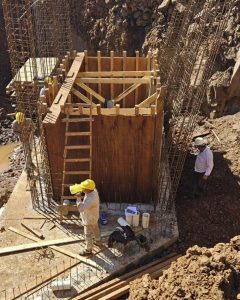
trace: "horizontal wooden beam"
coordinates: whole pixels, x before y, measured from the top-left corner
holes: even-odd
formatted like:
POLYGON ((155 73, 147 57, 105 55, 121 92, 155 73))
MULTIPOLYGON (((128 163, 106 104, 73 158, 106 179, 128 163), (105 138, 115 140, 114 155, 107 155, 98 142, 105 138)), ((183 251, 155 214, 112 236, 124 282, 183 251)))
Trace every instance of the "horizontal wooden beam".
POLYGON ((96 104, 92 102, 90 102, 92 101, 80 92, 74 88, 72 88, 71 91, 74 95, 83 101, 88 104, 92 104, 92 106, 96 106, 96 104))
POLYGON ((151 80, 151 77, 145 77, 143 78, 79 78, 74 82, 79 83, 95 84, 99 83, 104 84, 132 84, 136 83, 145 84, 150 84, 151 80))
POLYGON ((102 103, 105 103, 105 99, 99 94, 89 87, 82 82, 78 80, 77 80, 74 82, 84 90, 90 94, 102 103))
POLYGON ((155 104, 157 97, 157 92, 156 92, 150 96, 140 103, 139 102, 139 107, 148 107, 152 104, 154 103, 155 104))
POLYGON ((62 107, 62 111, 63 113, 67 113, 71 115, 81 115, 81 114, 85 115, 89 115, 92 113, 93 117, 94 115, 113 116, 120 115, 125 116, 148 115, 152 115, 152 108, 145 108, 139 107, 139 108, 136 115, 136 109, 134 108, 121 108, 117 107, 109 108, 102 108, 100 107, 96 108, 92 108, 92 112, 91 113, 90 108, 82 108, 81 112, 78 108, 71 107, 73 108, 67 107, 68 108, 62 107))
MULTIPOLYGON (((100 269, 96 266, 96 262, 92 262, 85 257, 83 257, 70 251, 63 249, 62 248, 58 246, 53 245, 48 247, 58 252, 66 255, 73 258, 78 260, 87 265, 96 269, 100 269)), ((7 228, 11 231, 16 233, 33 241, 37 242, 41 241, 42 242, 41 240, 33 236, 26 234, 23 232, 15 228, 11 227, 7 228)), ((78 238, 71 238, 74 239, 77 241, 82 241, 78 238)), ((95 254, 97 254, 96 252, 95 254)))
POLYGON ((6 255, 15 253, 20 252, 32 250, 40 248, 42 248, 54 245, 60 245, 78 242, 84 241, 84 239, 74 238, 61 238, 63 239, 58 239, 45 241, 41 241, 32 243, 8 247, 0 248, 0 255, 6 255))
POLYGON ((84 57, 84 53, 78 53, 78 54, 75 58, 69 71, 64 81, 53 102, 53 103, 50 108, 50 112, 48 113, 44 119, 43 123, 48 123, 55 124, 57 121, 61 111, 60 107, 66 103, 69 94, 72 88, 78 73, 80 69, 83 62, 84 57))
POLYGON ((79 72, 77 78, 90 77, 135 77, 148 76, 152 76, 154 75, 154 71, 101 71, 97 72, 97 71, 95 72, 79 72))

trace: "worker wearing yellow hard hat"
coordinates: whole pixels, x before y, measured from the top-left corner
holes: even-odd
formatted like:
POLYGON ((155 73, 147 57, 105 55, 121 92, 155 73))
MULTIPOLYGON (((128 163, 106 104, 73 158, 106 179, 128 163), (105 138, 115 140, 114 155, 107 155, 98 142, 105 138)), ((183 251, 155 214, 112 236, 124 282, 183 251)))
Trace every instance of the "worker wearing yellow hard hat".
POLYGON ((70 186, 70 190, 71 194, 75 194, 77 197, 77 205, 84 228, 84 231, 86 243, 85 249, 80 252, 80 255, 89 255, 92 253, 93 243, 94 238, 97 245, 101 245, 101 238, 100 231, 98 223, 99 217, 99 210, 100 202, 98 192, 96 188, 95 182, 91 179, 87 179, 78 184, 70 186), (85 195, 82 201, 81 195, 82 191, 85 195))

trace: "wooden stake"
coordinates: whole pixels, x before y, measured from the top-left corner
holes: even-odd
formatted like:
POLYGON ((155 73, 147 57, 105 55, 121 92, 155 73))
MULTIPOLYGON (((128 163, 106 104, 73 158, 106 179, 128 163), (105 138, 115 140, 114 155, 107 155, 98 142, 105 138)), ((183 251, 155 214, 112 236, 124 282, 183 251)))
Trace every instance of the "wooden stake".
POLYGON ((39 232, 33 229, 32 229, 23 223, 20 224, 26 229, 32 233, 37 237, 41 239, 45 239, 45 238, 42 233, 39 232))

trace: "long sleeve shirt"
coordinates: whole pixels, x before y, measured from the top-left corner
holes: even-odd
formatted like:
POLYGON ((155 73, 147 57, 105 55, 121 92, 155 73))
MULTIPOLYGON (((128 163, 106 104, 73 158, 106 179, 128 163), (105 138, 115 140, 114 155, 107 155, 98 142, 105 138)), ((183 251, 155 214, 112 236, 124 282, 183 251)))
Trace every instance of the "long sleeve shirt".
POLYGON ((35 127, 34 123, 30 118, 26 118, 22 123, 18 123, 15 119, 12 125, 13 133, 17 135, 20 140, 25 143, 31 143, 34 135, 35 127))
POLYGON ((99 216, 99 208, 100 204, 98 192, 95 188, 93 191, 85 195, 83 201, 77 199, 77 206, 80 213, 80 216, 82 220, 83 225, 90 225, 95 224, 98 222, 99 216))
POLYGON ((213 154, 209 147, 206 147, 203 151, 198 154, 195 163, 195 169, 194 167, 195 172, 202 173, 204 173, 205 176, 209 176, 211 173, 214 165, 213 162, 213 154))

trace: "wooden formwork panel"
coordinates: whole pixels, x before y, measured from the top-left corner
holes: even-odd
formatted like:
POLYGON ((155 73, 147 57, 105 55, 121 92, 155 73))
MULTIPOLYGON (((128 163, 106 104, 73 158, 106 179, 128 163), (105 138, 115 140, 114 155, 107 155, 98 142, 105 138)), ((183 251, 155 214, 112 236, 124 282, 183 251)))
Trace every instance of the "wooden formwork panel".
MULTIPOLYGON (((93 128, 93 145, 92 164, 93 168, 92 177, 96 182, 102 201, 115 202, 143 202, 148 203, 151 198, 154 186, 154 152, 156 151, 155 134, 156 124, 162 121, 162 112, 154 116, 135 116, 133 117, 119 116, 112 117, 99 115, 94 117, 93 128)), ((64 124, 60 120, 54 126, 46 124, 45 128, 47 135, 47 143, 49 159, 52 177, 54 196, 59 199, 61 195, 61 179, 63 168, 63 159, 64 139, 65 131, 64 124)), ((66 182, 79 182, 85 179, 84 175, 69 175, 73 177, 66 177, 66 182)), ((82 144, 87 137, 80 136, 78 137, 72 137, 71 145, 75 145, 82 144)), ((72 123, 70 128, 74 131, 84 131, 83 124, 76 123, 72 123)), ((69 153, 68 158, 76 157, 76 151, 82 151, 82 158, 85 150, 74 149, 69 153)), ((80 170, 77 162, 71 166, 71 171, 80 170)), ((161 139, 160 135, 157 139, 161 139)))

